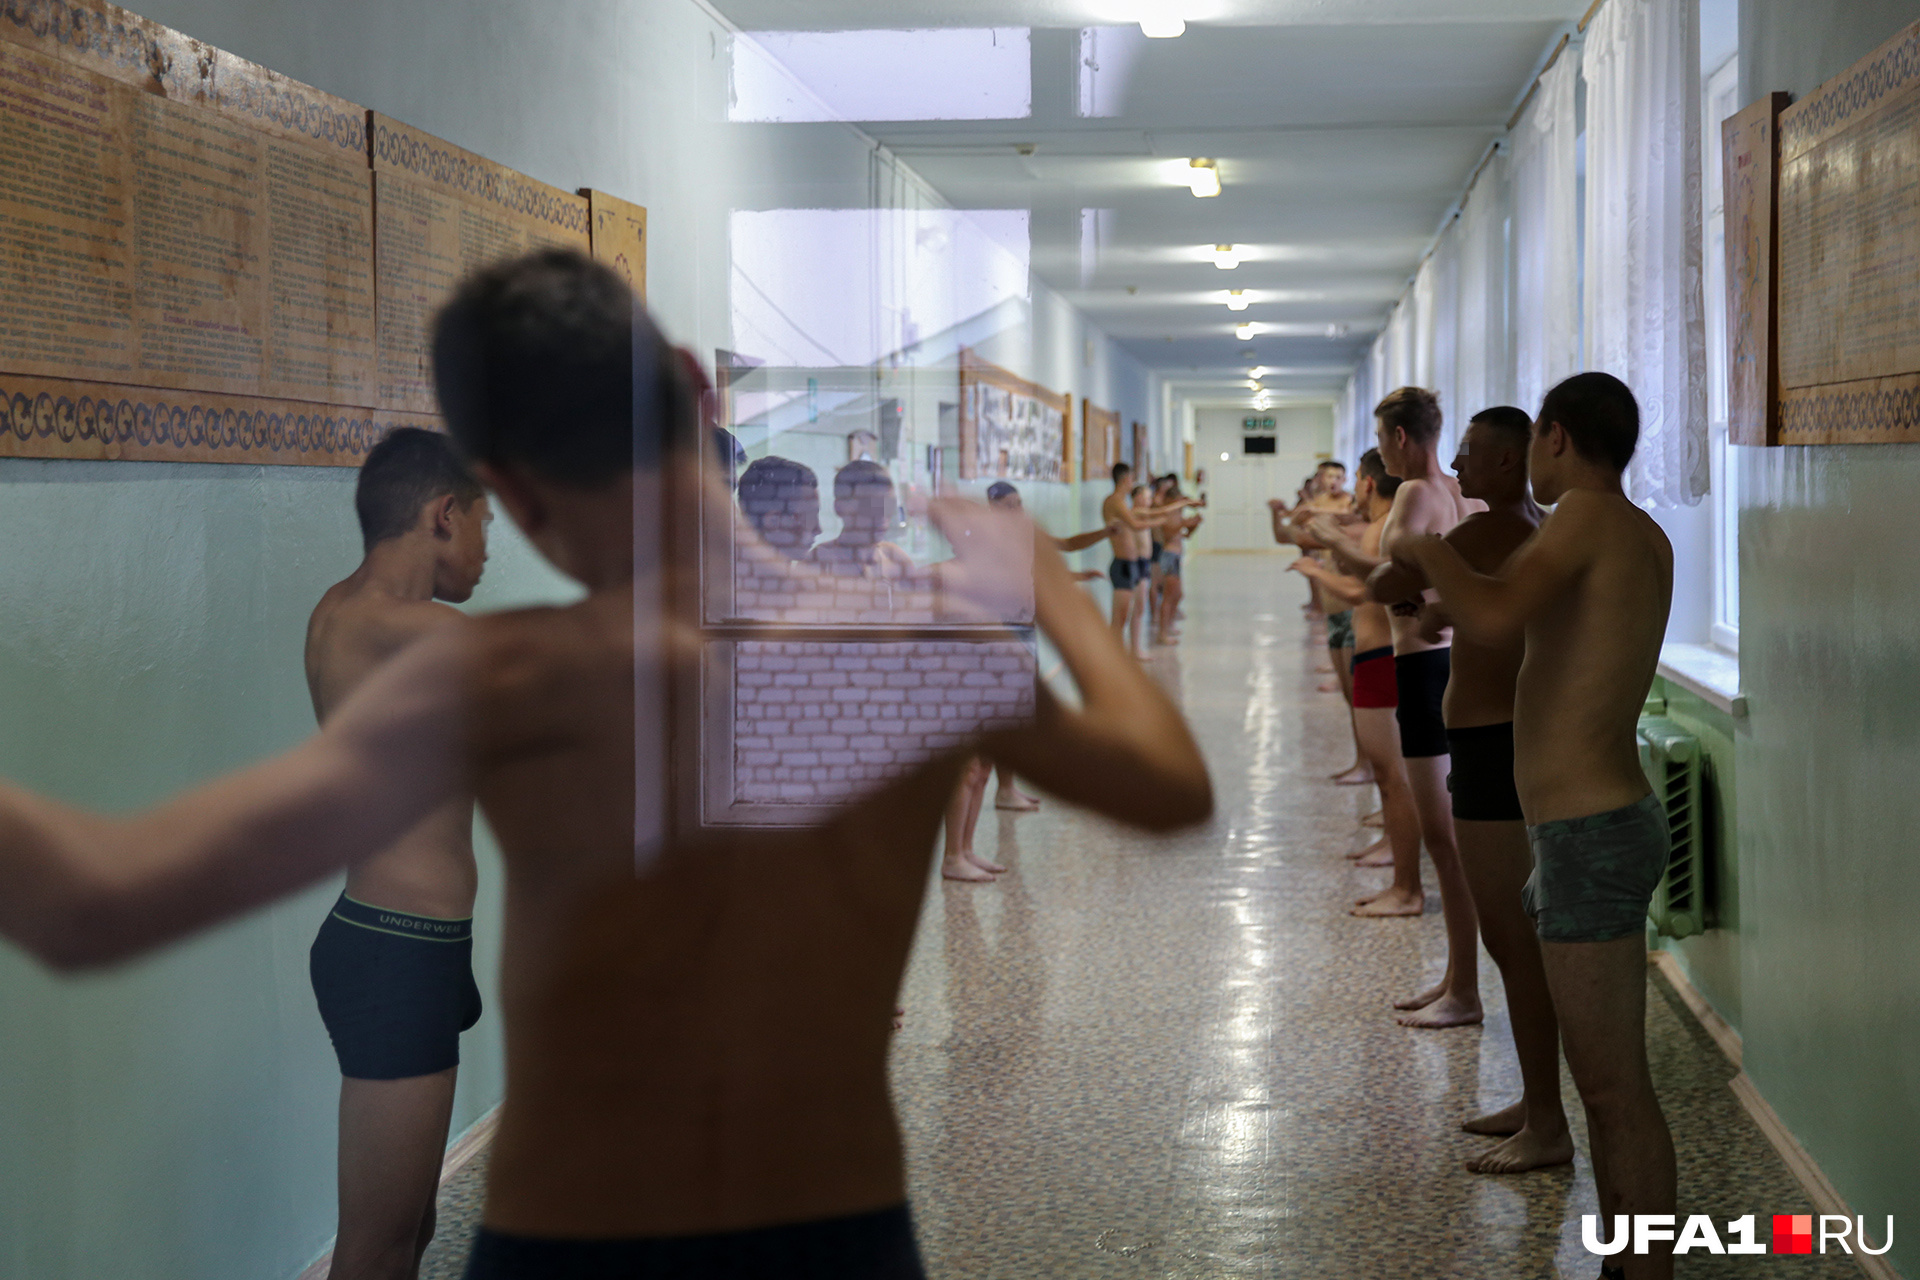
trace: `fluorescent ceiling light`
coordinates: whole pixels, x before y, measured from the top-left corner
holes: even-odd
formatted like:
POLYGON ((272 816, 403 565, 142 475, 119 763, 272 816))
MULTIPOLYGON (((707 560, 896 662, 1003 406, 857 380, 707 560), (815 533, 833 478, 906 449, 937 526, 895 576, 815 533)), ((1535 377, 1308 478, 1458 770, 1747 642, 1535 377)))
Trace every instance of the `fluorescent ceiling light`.
POLYGON ((1227 304, 1230 310, 1237 312, 1246 310, 1250 301, 1246 298, 1244 290, 1231 290, 1228 295, 1227 304))
POLYGON ((1145 0, 1141 8, 1139 24, 1142 32, 1148 38, 1160 39, 1177 38, 1184 34, 1186 24, 1179 5, 1171 0, 1145 0))
POLYGON ((1208 198, 1218 196, 1222 189, 1216 161, 1209 158, 1194 158, 1189 161, 1189 169, 1188 182, 1194 196, 1200 198, 1208 198))
POLYGON ((1216 244, 1211 251, 1214 263, 1219 270, 1235 270, 1240 263, 1239 252, 1237 246, 1230 244, 1216 244))
POLYGON ((1252 339, 1255 333, 1255 325, 1249 321, 1236 326, 1235 333, 1237 340, 1245 342, 1252 339))
POLYGON ((1225 462, 1230 460, 1230 455, 1224 451, 1220 456, 1220 461, 1225 462))
POLYGON ((1249 377, 1255 379, 1263 378, 1269 370, 1264 366, 1257 366, 1249 371, 1249 377))

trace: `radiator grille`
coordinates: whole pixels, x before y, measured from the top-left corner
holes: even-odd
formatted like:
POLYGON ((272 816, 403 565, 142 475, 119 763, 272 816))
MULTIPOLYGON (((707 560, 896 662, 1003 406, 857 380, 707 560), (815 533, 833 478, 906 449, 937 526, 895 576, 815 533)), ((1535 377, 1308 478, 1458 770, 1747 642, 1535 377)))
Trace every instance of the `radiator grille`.
POLYGON ((1712 923, 1707 868, 1707 838, 1702 780, 1703 756, 1697 739, 1678 724, 1661 716, 1643 716, 1639 723, 1639 743, 1642 765, 1655 794, 1664 806, 1672 841, 1668 868, 1649 905, 1649 916, 1659 934, 1680 939, 1702 933, 1712 923))

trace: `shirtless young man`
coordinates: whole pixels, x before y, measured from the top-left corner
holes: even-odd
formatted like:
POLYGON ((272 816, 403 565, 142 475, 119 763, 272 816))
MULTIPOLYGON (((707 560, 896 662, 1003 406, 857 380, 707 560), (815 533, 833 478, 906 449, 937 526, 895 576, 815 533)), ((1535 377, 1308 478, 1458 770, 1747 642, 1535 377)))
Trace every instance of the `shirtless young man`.
POLYGON ((1109 572, 1113 595, 1111 627, 1125 645, 1131 628, 1131 649, 1137 659, 1147 659, 1145 620, 1150 601, 1149 534, 1154 525, 1170 513, 1197 504, 1194 499, 1183 499, 1159 509, 1145 503, 1135 494, 1132 465, 1120 461, 1112 469, 1113 490, 1102 502, 1101 515, 1111 532, 1113 560, 1109 572))
MULTIPOLYGON (((1185 539, 1205 521, 1201 515, 1176 512, 1162 520, 1157 527, 1161 535, 1162 550, 1159 562, 1160 597, 1158 602, 1155 635, 1159 643, 1170 645, 1178 643, 1177 616, 1184 594, 1183 561, 1185 539)), ((1177 476, 1168 476, 1165 494, 1168 501, 1182 497, 1177 476)))
MULTIPOLYGON (((1368 917, 1417 916, 1424 912, 1425 900, 1421 877, 1419 820, 1400 754, 1396 679, 1388 608, 1367 598, 1364 580, 1331 571, 1309 554, 1290 566, 1324 588, 1329 599, 1352 608, 1355 640, 1353 723, 1362 754, 1380 790, 1389 856, 1394 874, 1388 887, 1360 899, 1351 914, 1368 917)), ((1355 495, 1369 522, 1359 532, 1356 547, 1369 556, 1375 555, 1400 482, 1387 471, 1377 448, 1362 457, 1355 495)), ((1380 865, 1363 855, 1361 865, 1380 865)))
POLYGON ((671 1274, 905 1280, 921 1276, 886 1073, 889 1015, 910 951, 941 811, 971 753, 999 758, 1063 799, 1156 831, 1205 820, 1213 804, 1206 767, 1175 705, 1118 644, 1050 546, 1036 545, 1030 523, 958 501, 937 502, 933 513, 969 568, 988 578, 1011 560, 1084 699, 1076 710, 1038 690, 1035 718, 930 762, 812 829, 672 828, 636 874, 636 734, 635 667, 660 664, 680 690, 696 687, 702 660, 696 638, 635 604, 659 590, 662 567, 635 561, 636 505, 651 516, 664 467, 698 466, 664 442, 692 433, 696 391, 684 355, 668 348, 615 274, 572 251, 548 250, 484 271, 464 284, 435 326, 439 402, 474 468, 543 556, 588 588, 579 604, 499 614, 432 631, 367 678, 302 746, 138 815, 108 818, 0 785, 0 932, 66 969, 112 962, 255 906, 381 849, 470 788, 497 835, 507 864, 503 996, 509 1078, 470 1280, 671 1274))
MULTIPOLYGON (((1455 828, 1484 943, 1502 975, 1523 1085, 1523 1098, 1507 1108, 1465 1121, 1465 1130, 1507 1138, 1466 1165, 1474 1173, 1512 1173, 1571 1162, 1574 1151, 1561 1101, 1558 1029, 1535 930, 1522 905, 1522 891, 1533 865, 1514 776, 1513 707, 1516 681, 1525 650, 1521 641, 1489 646, 1462 632, 1455 635, 1445 710, 1452 768, 1449 784, 1455 828)), ((1533 419, 1519 408, 1501 407, 1481 411, 1466 427, 1454 465, 1463 496, 1488 503, 1488 511, 1469 516, 1444 537, 1476 572, 1494 576, 1535 532, 1545 515, 1529 496, 1527 466, 1533 419)), ((1377 571, 1369 584, 1375 597, 1420 599, 1422 583, 1391 563, 1377 571)), ((1423 634, 1437 634, 1448 625, 1444 605, 1432 601, 1422 607, 1423 634)))
MULTIPOLYGON (((477 1022, 482 1006, 471 968, 471 919, 477 876, 471 842, 472 800, 463 796, 442 807, 388 848, 355 863, 310 952, 311 982, 343 1074, 339 1112, 338 1227, 330 1274, 338 1280, 410 1280, 434 1232, 436 1195, 454 1096, 460 1033, 477 1022)), ((446 603, 469 599, 484 569, 489 508, 483 492, 445 435, 401 427, 372 448, 359 472, 354 503, 365 542, 365 559, 352 575, 326 591, 312 614, 306 639, 305 669, 317 717, 322 723, 374 669, 432 628, 463 625, 466 617, 446 603)))
MULTIPOLYGON (((1536 925, 1568 1065, 1587 1111, 1600 1214, 1673 1214, 1677 1195, 1673 1144, 1651 1082, 1645 1044, 1646 908, 1671 854, 1665 816, 1640 767, 1635 726, 1657 664, 1671 600, 1672 549, 1657 523, 1623 494, 1622 475, 1637 445, 1640 412, 1629 388, 1608 374, 1585 372, 1548 391, 1535 424, 1529 458, 1534 494, 1555 510, 1495 577, 1477 572, 1457 548, 1434 536, 1396 545, 1395 556, 1438 591, 1459 633, 1491 647, 1525 642, 1514 707, 1515 775, 1534 855, 1524 901, 1536 925)), ((1666 1280, 1674 1274, 1669 1245, 1649 1255, 1622 1254, 1602 1274, 1641 1280, 1666 1280)))
MULTIPOLYGON (((1280 499, 1269 500, 1276 542, 1295 545, 1316 555, 1326 565, 1329 555, 1303 528, 1315 515, 1326 514, 1340 519, 1352 515, 1356 498, 1345 490, 1347 475, 1345 465, 1331 460, 1322 462, 1316 472, 1316 492, 1296 509, 1288 509, 1280 499)), ((1353 703, 1352 665, 1355 652, 1351 608, 1342 601, 1328 601, 1317 594, 1315 598, 1326 618, 1329 655, 1341 694, 1351 710, 1353 703)), ((1339 785, 1370 785, 1373 780, 1355 733, 1355 763, 1330 777, 1339 785)))
MULTIPOLYGON (((1394 1002, 1402 1025, 1435 1028, 1477 1024, 1484 1019, 1477 984, 1478 928, 1469 887, 1460 862, 1446 781, 1450 766, 1442 702, 1449 675, 1450 634, 1430 640, 1421 635, 1418 606, 1402 603, 1391 611, 1401 747, 1426 849, 1434 864, 1448 936, 1448 964, 1440 981, 1428 990, 1394 1002)), ((1376 436, 1385 466, 1402 480, 1377 553, 1367 556, 1329 520, 1315 520, 1309 527, 1347 572, 1365 578, 1387 560, 1387 554, 1399 539, 1447 532, 1479 507, 1462 498, 1456 482, 1445 473, 1436 454, 1442 423, 1440 405, 1431 391, 1403 386, 1376 405, 1376 436)))

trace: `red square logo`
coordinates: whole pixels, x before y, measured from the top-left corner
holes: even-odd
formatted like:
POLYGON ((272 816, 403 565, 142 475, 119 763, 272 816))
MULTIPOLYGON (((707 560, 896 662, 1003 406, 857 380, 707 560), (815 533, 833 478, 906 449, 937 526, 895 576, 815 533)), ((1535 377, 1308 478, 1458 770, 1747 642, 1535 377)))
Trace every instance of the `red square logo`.
POLYGON ((1777 1254, 1812 1254, 1813 1215, 1773 1215, 1772 1253, 1777 1254))

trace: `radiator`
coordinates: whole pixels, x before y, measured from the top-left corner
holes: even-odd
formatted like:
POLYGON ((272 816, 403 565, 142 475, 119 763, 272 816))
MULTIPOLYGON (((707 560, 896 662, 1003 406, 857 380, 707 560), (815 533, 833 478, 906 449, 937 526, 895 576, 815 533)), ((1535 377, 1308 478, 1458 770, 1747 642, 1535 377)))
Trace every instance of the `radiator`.
POLYGON ((1671 835, 1671 849, 1667 871, 1655 891, 1649 907, 1649 917, 1660 935, 1678 939, 1702 933, 1712 924, 1707 875, 1707 828, 1703 782, 1703 754, 1696 737, 1677 724, 1661 715, 1644 715, 1637 724, 1641 763, 1654 793, 1664 806, 1671 835))

